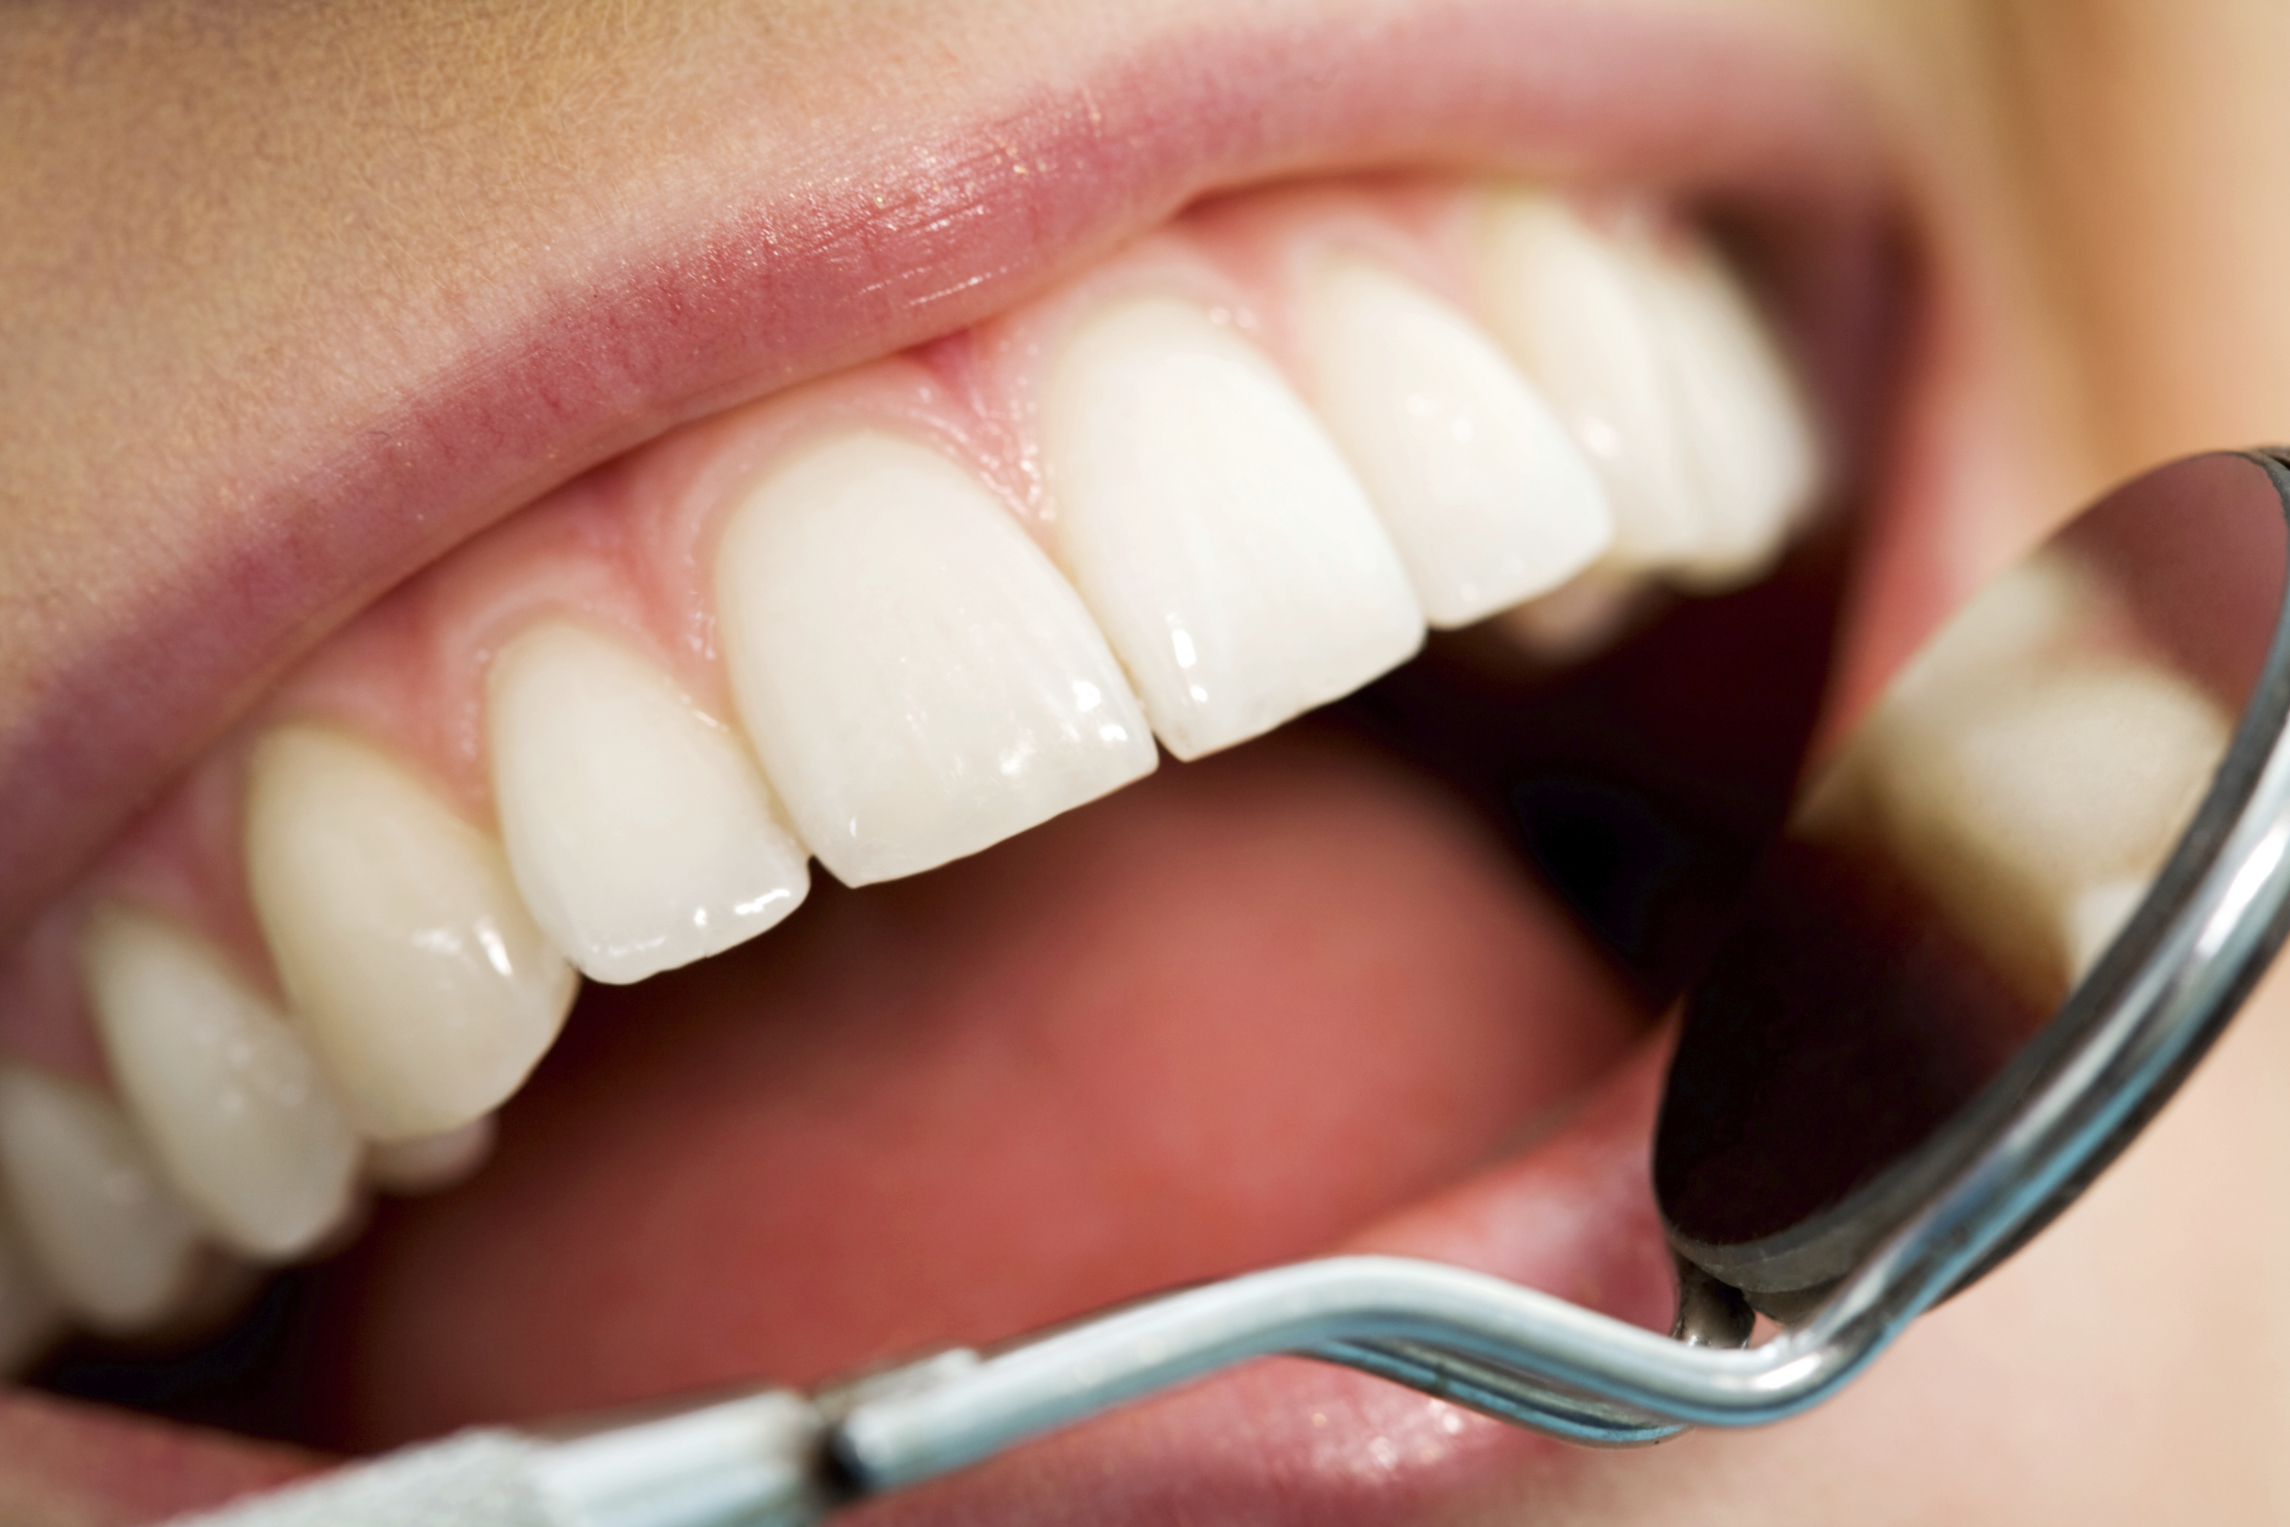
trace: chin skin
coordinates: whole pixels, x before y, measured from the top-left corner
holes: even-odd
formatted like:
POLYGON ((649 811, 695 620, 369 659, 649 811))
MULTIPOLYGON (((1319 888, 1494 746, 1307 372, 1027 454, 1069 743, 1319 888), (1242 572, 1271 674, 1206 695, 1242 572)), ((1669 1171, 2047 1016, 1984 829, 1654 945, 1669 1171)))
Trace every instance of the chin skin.
MULTIPOLYGON (((2150 451, 2222 444, 2200 421, 2279 434, 2290 377, 2196 322, 2192 288, 2244 295, 2259 327, 2286 315, 2200 174, 2168 175, 2142 153, 2215 163, 2201 72, 2134 21, 1989 20, 1958 8, 1281 4, 782 7, 471 17, 455 6, 344 15, 30 11, 0 21, 0 139, 28 150, 0 174, 0 455, 0 929, 28 920, 150 795, 298 655, 408 572, 582 470, 684 421, 988 316, 1206 193, 1297 175, 1416 163, 1646 182, 1803 226, 1898 224, 1915 295, 1885 418, 1865 443, 1870 521, 1841 636, 1848 695, 1888 672, 1957 595, 2150 451), (2096 95, 2060 83, 2104 57, 2178 137, 2106 139, 2141 188, 2227 250, 2182 282, 2137 211, 2059 145, 2091 141, 2096 95)), ((341 1435, 365 1442, 759 1374, 800 1381, 919 1344, 993 1336, 1145 1285, 1343 1245, 1489 1265, 1653 1325, 1667 1296, 1641 1177, 1661 1041, 1538 899, 1454 889, 1488 871, 1431 808, 1340 749, 1299 755, 1313 800, 1263 790, 1261 754, 1152 779, 1122 811, 1078 816, 930 882, 822 899, 797 940, 620 1000, 559 1057, 478 1186, 410 1213, 355 1275, 362 1313, 342 1321, 341 1435), (1377 891, 1318 921, 1313 1003, 1266 1027, 1245 960, 1200 928, 1181 971, 1091 929, 1208 915, 1154 858, 1223 809, 1261 851, 1225 890, 1234 919, 1303 907, 1344 872, 1315 823, 1361 825, 1377 891), (550 1288, 569 1319, 622 1298, 637 1315, 570 1349, 504 1312, 535 1279, 515 1243, 553 1250, 638 1212, 663 1161, 688 1207, 666 1260, 603 1246, 550 1288), (1190 1241, 1065 1233, 1122 1195, 1186 1198, 1190 1241), (848 951, 904 922, 926 932, 903 989, 849 994, 848 951), (1044 1161, 1024 1141, 1112 1119, 1159 1151, 1044 1161), (747 1217, 707 1215, 765 1160, 804 1162, 800 1185, 747 1217), (786 1240, 817 1257, 770 1303, 741 1296, 786 1240), (1155 1069, 1219 1077, 1177 1113, 1139 1101, 1155 1069), (1520 989, 1575 1016, 1523 1042, 1500 997, 1520 989), (1089 996, 1133 1046, 1086 1045, 1060 1026, 1089 996), (932 1173, 999 1185, 955 1214, 930 1203, 932 1173), (851 1011, 829 1034, 779 1019, 807 993, 851 1011), (1444 1132, 1369 1153, 1355 1144, 1420 1113, 1444 1132), (837 1207, 889 1184, 911 1200, 854 1222, 837 1207), (1441 896, 1481 908, 1484 927, 1420 915, 1441 896), (1352 1058, 1287 1091, 1292 1056, 1352 1058), (964 1006, 1024 1009, 1039 1025, 964 1021, 964 1006), (1122 1027, 1124 1002, 1198 1020, 1122 1027), (1410 1000, 1431 1016, 1396 1037, 1382 1019, 1410 1000), (831 1302, 854 1341, 796 1317, 831 1302), (905 1257, 951 1276, 864 1276, 905 1257), (1515 1120, 1548 1108, 1550 1125, 1521 1148, 1515 1120)), ((1563 1448, 1338 1372, 1276 1363, 1079 1431, 872 1514, 935 1521, 1093 1520, 1638 1522, 2280 1520, 2290 1222, 2269 1187, 2290 1164, 2290 996, 2277 980, 2108 1182, 1999 1274, 1923 1323, 1840 1400, 1785 1426, 1614 1455, 1563 1448)), ((31 1523, 131 1523, 275 1480, 305 1459, 25 1396, 0 1403, 0 1517, 31 1523)))

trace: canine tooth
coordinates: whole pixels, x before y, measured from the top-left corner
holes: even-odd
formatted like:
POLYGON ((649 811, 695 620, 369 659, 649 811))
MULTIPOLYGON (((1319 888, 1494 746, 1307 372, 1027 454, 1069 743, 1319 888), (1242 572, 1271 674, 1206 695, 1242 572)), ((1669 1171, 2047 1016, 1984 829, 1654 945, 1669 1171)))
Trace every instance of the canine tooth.
POLYGON ((1460 627, 1558 587, 1606 549, 1614 533, 1602 485, 1546 404, 1479 326, 1429 292, 1377 266, 1346 258, 1316 273, 1306 302, 1319 412, 1365 482, 1432 626, 1460 627))
POLYGON ((405 1197, 442 1191, 470 1178, 481 1168, 492 1152, 497 1134, 496 1116, 485 1115, 453 1130, 440 1134, 375 1145, 369 1150, 365 1168, 366 1181, 381 1191, 405 1197))
POLYGON ((739 717, 805 841, 841 881, 852 886, 918 872, 979 850, 1151 772, 1157 760, 1143 714, 1082 601, 1008 511, 963 467, 915 441, 864 431, 827 442, 780 466, 752 490, 727 523, 717 560, 718 601, 739 717))
POLYGON ((277 1260, 303 1252, 322 1239, 347 1211, 360 1145, 312 1057, 283 1017, 244 983, 216 952, 151 915, 109 906, 92 918, 80 955, 86 990, 119 1088, 176 1194, 219 1241, 251 1256, 277 1260))
POLYGON ((190 1217, 169 1194, 142 1142, 119 1107, 88 1087, 18 1066, 0 1066, 0 1172, 28 1249, 51 1287, 70 1312, 100 1331, 122 1335, 148 1328, 171 1316, 192 1290, 200 1252, 190 1217))
POLYGON ((1482 288, 1490 328, 1526 368, 1604 480, 1615 525, 1613 555, 1623 565, 1661 567, 1691 560, 1703 550, 1710 515, 1676 398, 1677 381, 1639 263, 1621 243, 1594 230, 1554 195, 1515 191, 1490 198, 1484 225, 1482 288))
POLYGON ((2144 886, 2168 854, 2225 751, 2229 722, 2210 699, 2174 675, 2146 663, 2088 659, 2077 666, 2009 668, 1984 683, 1912 693, 1877 717, 1862 759, 1885 839, 1913 876, 1955 913, 1960 924, 2035 995, 2052 996, 2095 957, 2137 901, 2122 888, 2144 886))
POLYGON ((1339 697, 1405 660, 1421 643, 1424 622, 1403 566, 1359 484, 1317 420, 1260 353, 1201 311, 1175 299, 1120 300, 1091 316, 1068 338, 1049 375, 1042 402, 1042 438, 1060 556, 1139 687, 1156 733, 1175 755, 1189 759, 1264 732, 1315 705, 1339 697))
POLYGON ((700 709, 657 667, 605 637, 561 619, 537 626, 514 639, 495 660, 489 676, 488 731, 495 797, 510 865, 527 907, 557 947, 593 979, 622 984, 714 954, 773 926, 803 901, 808 888, 808 854, 784 824, 770 790, 740 739, 700 709))
POLYGON ((519 900, 500 849, 399 766, 365 745, 316 726, 292 725, 263 738, 254 755, 246 812, 246 859, 252 901, 292 1009, 365 1136, 386 1141, 443 1132, 488 1111, 515 1090, 554 1038, 575 991, 575 973, 547 942, 519 900))

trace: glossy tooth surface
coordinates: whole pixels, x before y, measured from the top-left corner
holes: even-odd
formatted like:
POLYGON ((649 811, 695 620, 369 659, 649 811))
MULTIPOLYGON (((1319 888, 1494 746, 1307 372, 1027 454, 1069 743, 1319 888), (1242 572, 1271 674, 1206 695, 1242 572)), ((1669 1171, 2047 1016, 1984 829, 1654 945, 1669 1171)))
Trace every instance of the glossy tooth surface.
POLYGON ((488 1114, 443 1134, 377 1144, 370 1148, 365 1163, 365 1181, 382 1191, 406 1197, 445 1190, 473 1176, 490 1156, 497 1136, 496 1117, 488 1114))
POLYGON ((1465 315, 1413 283, 1376 266, 1347 258, 1315 273, 1306 304, 1317 408, 1364 482, 1401 556, 1430 625, 1463 626, 1559 586, 1605 551, 1613 535, 1604 489, 1551 411, 1494 342, 1465 315))
POLYGON ((255 753, 246 814, 247 872, 255 909, 293 1011, 363 1134, 382 1141, 444 1132, 487 1112, 515 1090, 554 1038, 574 993, 577 977, 541 933, 518 898, 500 849, 392 760, 340 734, 312 726, 289 726, 264 739, 255 753))
POLYGON ((22 1067, 0 1065, 0 1172, 26 1246, 67 1310, 99 1331, 121 1335, 148 1328, 168 1318, 192 1291, 200 1251, 191 1218, 169 1193, 141 1140, 119 1107, 90 1088, 22 1067))
POLYGON ((1958 688, 1887 708, 1868 765, 1885 835, 1912 874, 1956 914, 1960 925, 2035 994, 2055 993, 2102 951, 2176 841, 2225 749, 2229 721, 2209 698, 2159 667, 2120 660, 2087 660, 2080 665, 2015 668, 1971 689, 1958 688))
POLYGON ((1702 484, 1707 520, 1699 552, 1676 570, 1681 582, 1704 587, 1733 587, 1761 575, 1781 553, 1793 528, 1802 521, 1821 482, 1819 452, 1808 416, 1787 367, 1740 285, 1706 247, 1691 241, 1676 251, 1643 253, 1644 284, 1658 317, 1673 370, 1690 453, 1702 484))
POLYGON ((665 673, 612 639, 562 620, 525 631, 502 651, 489 673, 488 737, 495 799, 514 879, 536 922, 584 973, 603 982, 627 983, 719 952, 771 927, 801 903, 808 889, 808 854, 783 821, 768 786, 740 739, 694 704, 665 673))
POLYGON ((1173 754, 1190 759, 1270 730, 1305 710, 1341 696, 1404 661, 1422 642, 1423 617, 1400 560, 1361 486, 1320 424, 1261 353, 1203 312, 1176 299, 1144 298, 1118 301, 1088 318, 1067 341, 1047 379, 1042 406, 1042 437, 1061 557, 1142 693, 1154 729, 1173 754))
POLYGON ((1079 598, 1011 514, 961 466, 919 443, 875 431, 835 438, 774 469, 732 513, 717 554, 718 607, 740 720, 803 838, 836 877, 851 886, 912 874, 979 850, 1151 772, 1156 760, 1149 730, 1121 671, 1079 598))
POLYGON ((1819 486, 1819 455, 1811 424, 1785 364, 1742 288, 1706 246, 1688 237, 1662 243, 1641 229, 1599 230, 1555 197, 1520 191, 1491 199, 1485 226, 1483 282, 1491 326, 1539 384, 1605 481, 1616 524, 1613 558, 1621 566, 1661 571, 1696 587, 1730 587, 1761 573, 1779 553, 1819 486))
POLYGON ((308 1249, 337 1224, 348 1208, 360 1144, 304 1044, 280 1014, 247 986, 212 948, 148 914, 115 907, 98 910, 90 925, 80 959, 87 991, 118 1087, 179 1198, 220 1242, 253 1257, 284 1258, 308 1249))
POLYGON ((1677 382, 1638 260, 1615 240, 1592 228, 1568 206, 1550 195, 1518 191, 1491 198, 1484 227, 1482 287, 1490 327, 1532 377, 1604 480, 1615 523, 1613 557, 1627 566, 1656 567, 1682 563, 1703 552, 1709 517, 1677 398, 1677 382))

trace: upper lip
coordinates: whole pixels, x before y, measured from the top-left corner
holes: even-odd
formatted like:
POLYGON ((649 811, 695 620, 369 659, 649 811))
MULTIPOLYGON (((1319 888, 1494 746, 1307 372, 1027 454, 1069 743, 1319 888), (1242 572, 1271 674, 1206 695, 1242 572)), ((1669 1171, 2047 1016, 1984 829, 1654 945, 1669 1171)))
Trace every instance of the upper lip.
MULTIPOLYGON (((410 357, 383 386, 344 402, 313 389, 309 419, 276 421, 277 453, 259 461, 193 454, 180 479, 102 481, 91 495, 123 533, 71 549, 76 588, 123 586, 149 554, 137 526, 196 525, 184 565, 138 578, 132 603, 92 602, 28 571, 0 613, 17 630, 0 727, 1 941, 21 929, 127 818, 290 663, 373 597, 464 538, 587 468, 691 417, 951 330, 990 312, 1206 193, 1287 176, 1399 164, 1508 169, 1659 187, 1679 198, 1757 210, 1800 230, 1864 230, 1886 192, 1876 134, 1832 74, 1768 40, 1700 23, 1454 0, 1334 19, 1283 14, 1153 32, 1061 82, 952 109, 925 107, 894 131, 855 135, 808 118, 760 166, 742 133, 726 130, 701 148, 698 172, 624 188, 638 215, 569 230, 553 258, 509 275, 463 327, 393 337, 410 357)), ((40 517, 20 512, 10 533, 37 536, 40 517)))

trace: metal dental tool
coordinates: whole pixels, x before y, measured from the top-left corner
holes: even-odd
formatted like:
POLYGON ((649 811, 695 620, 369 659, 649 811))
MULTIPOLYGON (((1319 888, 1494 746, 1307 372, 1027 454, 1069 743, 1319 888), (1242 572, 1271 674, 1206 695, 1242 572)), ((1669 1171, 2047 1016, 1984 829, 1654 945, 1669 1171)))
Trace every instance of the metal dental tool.
POLYGON ((768 1389, 565 1434, 475 1430, 193 1519, 203 1527, 735 1527, 812 1522, 843 1504, 941 1476, 1051 1430, 1264 1354, 1293 1354, 1343 1364, 1522 1426, 1587 1444, 1647 1444, 1693 1426, 1751 1426, 1807 1409, 1842 1387, 1916 1317, 1993 1268, 2076 1197, 2161 1107, 2236 1010, 2282 939, 2290 897, 2290 623, 2285 620, 2290 472, 2274 454, 2190 457, 2132 482, 2080 516, 2021 574, 1967 607, 1821 771, 1708 974, 1689 997, 1657 1136, 1655 1182, 1682 1276, 1674 1335, 1642 1330, 1492 1277, 1407 1258, 1347 1257, 1294 1264, 1152 1298, 984 1353, 955 1351, 808 1396, 768 1389), (1976 713, 2039 726, 2047 712, 2011 676, 2074 671, 2171 716, 2216 715, 2224 754, 2204 758, 2139 880, 2071 885, 2062 920, 2026 920, 2030 897, 1983 904, 1984 887, 2033 870, 1979 840, 1917 840, 1916 796, 1943 767, 1913 746, 1929 718, 1976 713), (1779 1335, 1750 1348, 1755 1309, 1780 1322, 1779 1335))

